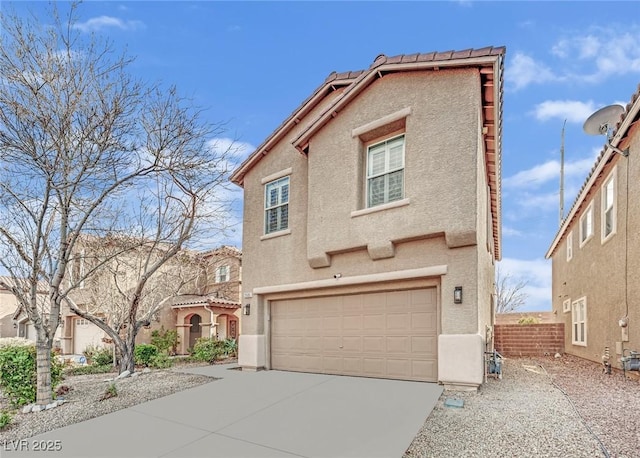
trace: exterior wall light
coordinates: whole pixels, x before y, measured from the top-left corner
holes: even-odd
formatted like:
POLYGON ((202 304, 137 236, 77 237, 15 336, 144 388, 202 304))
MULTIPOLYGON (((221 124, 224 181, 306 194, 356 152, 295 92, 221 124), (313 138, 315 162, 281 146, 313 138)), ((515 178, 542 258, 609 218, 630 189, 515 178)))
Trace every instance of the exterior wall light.
POLYGON ((246 304, 243 309, 243 314, 246 315, 250 315, 250 304, 246 304))
POLYGON ((461 304, 462 302, 463 294, 463 290, 462 286, 456 286, 454 289, 454 303, 457 304, 461 304))

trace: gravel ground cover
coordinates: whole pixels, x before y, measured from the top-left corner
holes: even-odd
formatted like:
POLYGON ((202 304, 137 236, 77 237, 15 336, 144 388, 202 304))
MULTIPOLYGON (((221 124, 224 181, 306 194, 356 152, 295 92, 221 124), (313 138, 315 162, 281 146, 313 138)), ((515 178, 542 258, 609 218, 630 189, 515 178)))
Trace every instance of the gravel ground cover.
MULTIPOLYGON (((117 373, 69 376, 60 384, 69 387, 70 391, 62 397, 68 402, 51 410, 25 414, 20 411, 14 415, 12 424, 0 431, 0 445, 6 441, 19 440, 96 417, 203 384, 215 381, 215 378, 178 372, 181 368, 202 365, 203 364, 185 364, 172 369, 152 370, 146 374, 141 372, 135 377, 129 377, 116 381, 117 396, 100 401, 109 382, 104 380, 116 377, 117 373)), ((0 408, 8 407, 8 402, 0 393, 0 408)))
POLYGON ((601 365, 564 355, 558 360, 551 358, 510 358, 505 360, 502 380, 491 378, 477 393, 444 392, 435 408, 405 453, 404 458, 425 457, 599 457, 605 456, 626 457, 640 457, 638 437, 640 429, 640 389, 637 381, 624 381, 620 375, 607 376, 602 374, 601 365), (463 408, 445 407, 444 403, 447 398, 462 399, 465 403, 463 408), (610 414, 615 410, 620 411, 615 415, 610 414))

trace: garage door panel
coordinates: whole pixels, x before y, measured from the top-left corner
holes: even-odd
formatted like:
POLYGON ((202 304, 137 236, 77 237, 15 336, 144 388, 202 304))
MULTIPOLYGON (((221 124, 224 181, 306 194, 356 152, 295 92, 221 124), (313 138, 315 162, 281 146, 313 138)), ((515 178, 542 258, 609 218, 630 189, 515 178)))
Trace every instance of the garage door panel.
POLYGON ((271 367, 275 369, 412 380, 437 381, 437 289, 433 287, 425 289, 370 293, 271 302, 271 367))

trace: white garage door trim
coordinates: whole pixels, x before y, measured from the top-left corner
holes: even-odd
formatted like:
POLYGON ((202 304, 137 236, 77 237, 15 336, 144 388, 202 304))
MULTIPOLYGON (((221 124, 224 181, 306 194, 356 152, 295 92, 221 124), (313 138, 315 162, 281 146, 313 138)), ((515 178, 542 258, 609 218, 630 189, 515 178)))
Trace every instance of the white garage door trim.
MULTIPOLYGON (((372 330, 365 331, 362 323, 368 319, 372 323, 372 314, 362 312, 360 319, 351 312, 340 315, 344 327, 348 320, 353 323, 359 319, 362 332, 361 338, 356 338, 359 331, 346 332, 340 336, 338 345, 345 345, 344 350, 327 349, 324 342, 331 342, 331 337, 324 339, 303 338, 305 345, 317 346, 322 339, 323 350, 319 352, 325 357, 313 356, 314 352, 294 352, 286 355, 280 354, 281 359, 286 356, 301 357, 306 361, 322 361, 320 370, 297 369, 287 363, 282 367, 282 359, 275 366, 295 370, 398 379, 408 380, 437 381, 437 337, 440 333, 440 292, 439 281, 402 282, 402 288, 397 284, 367 285, 369 289, 357 288, 357 291, 346 292, 344 288, 331 291, 324 290, 321 295, 305 294, 306 298, 296 297, 295 294, 279 295, 267 301, 267 314, 270 325, 266 327, 268 335, 267 342, 267 368, 273 368, 272 360, 274 348, 272 340, 274 337, 273 326, 277 326, 278 312, 273 308, 273 304, 279 301, 291 300, 295 301, 310 300, 307 304, 311 308, 323 306, 314 304, 330 304, 334 300, 341 303, 348 296, 351 302, 360 297, 403 296, 407 298, 415 296, 414 292, 420 290, 433 290, 432 308, 428 310, 418 309, 414 306, 387 308, 382 319, 388 327, 390 320, 417 320, 421 314, 416 312, 427 311, 433 321, 430 329, 419 328, 411 324, 405 324, 410 330, 406 333, 388 328, 380 331, 383 336, 372 330), (385 351, 381 353, 367 351, 365 341, 373 345, 384 346, 385 351), (348 361, 360 365, 358 369, 340 369, 348 366, 348 361), (346 351, 349 340, 356 346, 351 349, 354 353, 346 351), (330 367, 332 359, 337 366, 330 367)), ((291 336, 283 337, 276 332, 275 337, 279 339, 286 338, 293 344, 294 340, 291 336)), ((379 316, 380 309, 376 309, 374 314, 379 316)), ((277 348, 275 357, 279 357, 277 348)))
POLYGON ((105 333, 99 327, 85 319, 79 318, 73 318, 73 348, 74 354, 81 354, 90 345, 102 347, 105 344, 101 341, 105 333))

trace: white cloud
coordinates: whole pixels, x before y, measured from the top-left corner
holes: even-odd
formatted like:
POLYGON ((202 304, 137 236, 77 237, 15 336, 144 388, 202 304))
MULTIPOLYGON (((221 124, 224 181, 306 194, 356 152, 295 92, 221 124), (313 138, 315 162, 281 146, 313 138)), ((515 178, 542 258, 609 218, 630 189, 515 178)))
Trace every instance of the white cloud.
POLYGON ((511 258, 504 258, 498 264, 503 277, 508 275, 515 281, 525 281, 526 285, 523 291, 527 296, 526 306, 522 310, 534 310, 539 311, 551 309, 552 290, 551 287, 551 262, 544 259, 534 259, 530 260, 511 258))
POLYGON ((510 64, 506 67, 505 74, 505 82, 514 90, 519 90, 531 84, 539 84, 560 79, 551 69, 544 64, 521 52, 516 52, 510 64))
POLYGON ((506 226, 503 225, 502 230, 502 235, 508 237, 520 237, 524 235, 524 233, 523 232, 512 227, 506 226))
MULTIPOLYGON (((508 189, 527 188, 537 188, 546 183, 553 180, 559 180, 560 172, 560 161, 556 160, 550 160, 529 169, 523 170, 503 180, 503 186, 508 189)), ((591 168, 594 165, 595 159, 599 153, 599 149, 595 149, 589 157, 570 161, 566 161, 564 166, 565 180, 569 180, 572 178, 585 179, 591 168)))
POLYGON ((73 27, 85 33, 94 31, 98 31, 109 28, 116 28, 122 30, 134 30, 144 28, 144 24, 140 21, 126 21, 115 17, 107 16, 100 16, 98 17, 92 18, 82 23, 77 23, 73 27))
POLYGON ((562 60, 567 67, 566 74, 568 80, 595 83, 600 82, 611 76, 632 73, 640 73, 640 26, 627 26, 612 25, 608 27, 594 27, 585 32, 577 31, 571 31, 569 37, 560 39, 551 49, 551 54, 562 60))
POLYGON ((594 112, 596 108, 593 101, 584 102, 571 100, 547 100, 535 106, 533 113, 537 120, 546 121, 554 118, 574 123, 582 123, 594 112))

